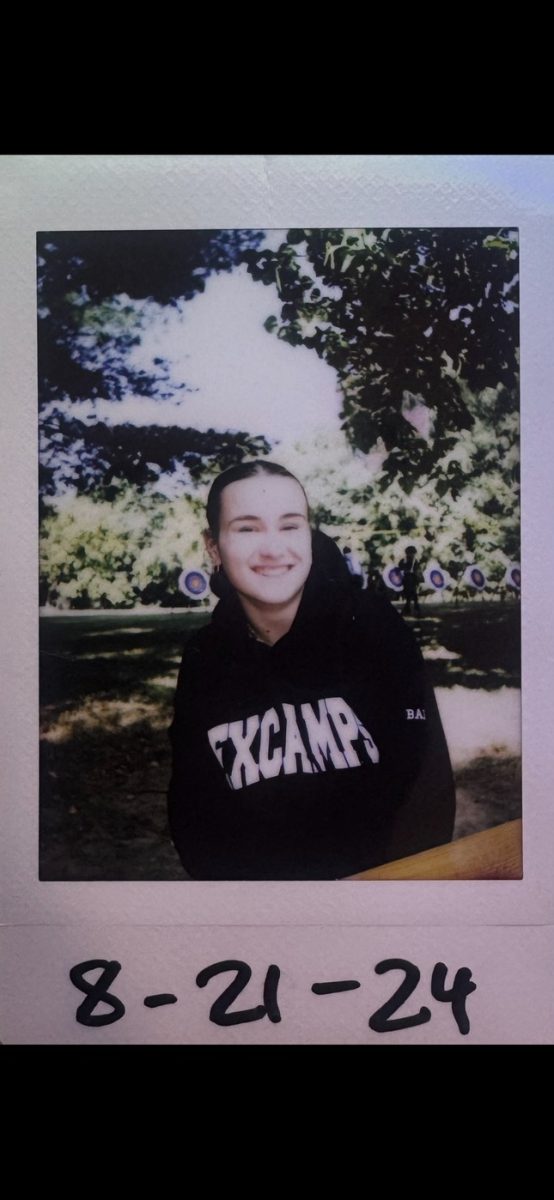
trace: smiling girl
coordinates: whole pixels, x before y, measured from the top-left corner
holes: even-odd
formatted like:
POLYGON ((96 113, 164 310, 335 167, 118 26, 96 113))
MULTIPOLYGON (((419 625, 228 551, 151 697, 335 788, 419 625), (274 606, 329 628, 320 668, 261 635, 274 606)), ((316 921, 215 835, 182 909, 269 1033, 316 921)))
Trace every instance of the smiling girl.
POLYGON ((338 549, 322 534, 311 530, 307 497, 299 481, 284 468, 261 459, 231 468, 217 477, 208 496, 206 545, 215 569, 211 586, 220 599, 210 622, 187 642, 179 676, 172 728, 173 768, 169 794, 169 817, 173 839, 187 873, 195 879, 322 879, 341 878, 451 839, 454 816, 454 794, 448 754, 436 705, 415 638, 387 600, 354 589, 338 549))

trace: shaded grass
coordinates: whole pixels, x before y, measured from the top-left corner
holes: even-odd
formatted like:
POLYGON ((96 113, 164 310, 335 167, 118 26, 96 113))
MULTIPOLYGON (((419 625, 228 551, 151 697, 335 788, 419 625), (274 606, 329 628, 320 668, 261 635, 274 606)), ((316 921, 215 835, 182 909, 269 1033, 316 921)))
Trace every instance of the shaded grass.
POLYGON ((521 816, 521 761, 520 757, 479 757, 456 772, 457 809, 454 838, 463 837, 517 818, 521 816))
MULTIPOLYGON (((41 746, 41 879, 185 879, 186 875, 170 839, 166 813, 166 797, 170 771, 169 745, 165 729, 154 731, 148 722, 139 722, 130 729, 82 733, 65 743, 41 746)), ((167 704, 168 723, 171 707, 167 704)))
MULTIPOLYGON (((203 613, 161 613, 157 615, 125 612, 116 615, 41 618, 41 700, 44 737, 41 752, 40 878, 52 880, 172 880, 187 878, 170 840, 166 814, 166 796, 170 770, 169 728, 179 662, 185 640, 210 617, 203 613)), ((434 686, 498 687, 519 685, 519 604, 479 604, 460 606, 431 606, 410 623, 423 649, 446 651, 460 656, 454 659, 430 659, 427 664, 434 686)), ((521 793, 517 759, 486 758, 467 765, 457 774, 458 810, 456 837, 519 816, 521 793)))
POLYGON ((423 608, 421 618, 409 620, 424 653, 438 645, 459 658, 447 659, 429 659, 427 664, 433 686, 449 687, 456 684, 490 690, 504 686, 519 687, 521 682, 521 635, 519 602, 506 603, 477 601, 456 606, 452 604, 423 608))

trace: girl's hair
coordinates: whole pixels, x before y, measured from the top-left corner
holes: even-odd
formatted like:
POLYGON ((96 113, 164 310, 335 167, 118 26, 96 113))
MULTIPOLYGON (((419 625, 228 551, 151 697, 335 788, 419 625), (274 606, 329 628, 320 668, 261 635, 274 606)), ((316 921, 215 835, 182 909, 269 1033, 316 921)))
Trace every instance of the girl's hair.
POLYGON ((292 478, 301 488, 306 497, 304 489, 297 478, 290 471, 278 464, 262 459, 257 459, 240 463, 225 470, 212 483, 208 496, 206 509, 208 525, 213 538, 217 539, 219 534, 221 510, 221 496, 225 488, 232 483, 258 475, 271 475, 292 478))

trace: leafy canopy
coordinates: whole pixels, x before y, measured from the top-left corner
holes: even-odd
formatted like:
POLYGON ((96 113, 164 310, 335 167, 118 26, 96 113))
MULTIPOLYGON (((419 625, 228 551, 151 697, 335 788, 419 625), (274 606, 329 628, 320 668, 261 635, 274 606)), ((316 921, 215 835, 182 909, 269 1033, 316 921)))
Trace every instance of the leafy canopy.
POLYGON ((92 417, 84 421, 71 411, 75 402, 107 400, 116 404, 130 395, 165 400, 188 387, 171 379, 171 365, 161 357, 153 358, 149 369, 138 369, 132 356, 153 318, 167 307, 178 308, 204 289, 206 279, 212 271, 230 271, 246 249, 258 246, 263 235, 256 231, 112 231, 40 233, 37 237, 38 263, 38 341, 39 407, 41 414, 41 496, 53 496, 68 483, 84 494, 100 491, 107 499, 113 497, 114 480, 124 479, 141 488, 154 482, 160 473, 183 464, 194 479, 212 464, 230 465, 245 456, 267 453, 269 446, 264 438, 250 439, 248 433, 207 432, 162 425, 107 424, 92 417))
MULTIPOLYGON (((517 407, 518 337, 517 237, 513 230, 449 229, 321 230, 291 229, 278 249, 249 249, 244 254, 253 279, 275 284, 282 304, 280 315, 269 317, 265 327, 293 345, 305 345, 336 369, 341 387, 343 427, 353 447, 367 453, 378 444, 385 449, 383 487, 398 476, 408 492, 420 478, 436 470, 461 431, 472 428, 473 418, 466 392, 476 394, 487 388, 503 391, 509 408, 517 407), (405 417, 415 403, 428 407, 432 417, 432 436, 424 438, 405 417)), ((446 485, 455 497, 464 481, 453 465, 446 485)))

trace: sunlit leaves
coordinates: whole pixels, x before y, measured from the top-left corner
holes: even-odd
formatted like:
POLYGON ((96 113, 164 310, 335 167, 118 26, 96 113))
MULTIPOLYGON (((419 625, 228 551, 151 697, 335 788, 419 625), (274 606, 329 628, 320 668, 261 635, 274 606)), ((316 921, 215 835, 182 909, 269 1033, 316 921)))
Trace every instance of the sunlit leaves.
MULTIPOLYGON (((422 456, 428 452, 414 428, 407 427, 402 415, 406 392, 416 395, 436 414, 436 438, 431 452, 438 467, 443 451, 440 428, 458 431, 471 428, 473 417, 464 399, 464 383, 474 393, 501 387, 517 396, 518 289, 516 232, 460 229, 315 230, 291 230, 277 251, 249 250, 245 256, 253 279, 276 284, 282 304, 280 313, 266 322, 266 328, 291 344, 308 346, 337 370, 343 393, 343 426, 353 446, 367 453, 380 439, 390 454, 386 473, 392 478, 398 471, 407 488, 412 488, 421 474, 422 456)), ((451 478, 445 486, 458 491, 459 481, 451 478)))
POLYGON ((205 553, 201 532, 205 523, 204 508, 200 500, 184 494, 173 500, 158 494, 147 494, 119 480, 112 499, 98 496, 71 495, 60 500, 57 508, 50 510, 44 522, 41 550, 41 602, 62 607, 124 607, 152 603, 177 606, 185 602, 177 587, 178 575, 185 564, 203 565, 205 553))

